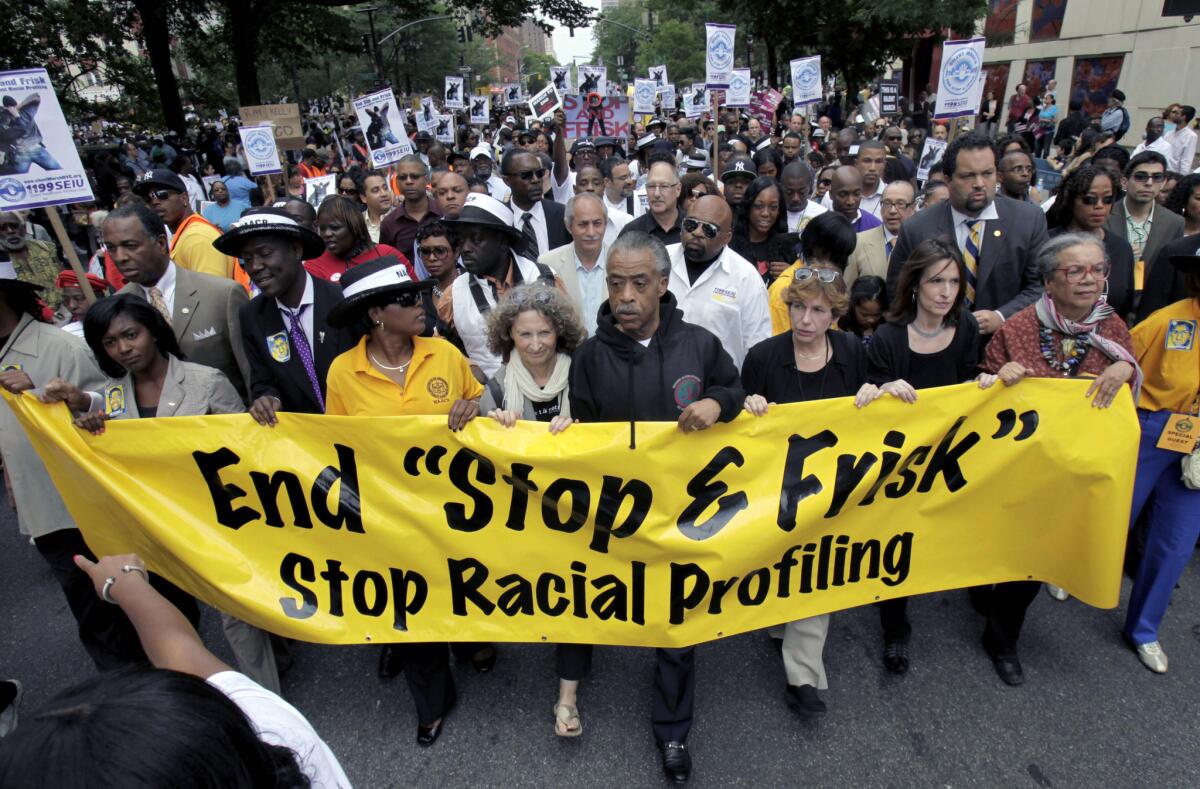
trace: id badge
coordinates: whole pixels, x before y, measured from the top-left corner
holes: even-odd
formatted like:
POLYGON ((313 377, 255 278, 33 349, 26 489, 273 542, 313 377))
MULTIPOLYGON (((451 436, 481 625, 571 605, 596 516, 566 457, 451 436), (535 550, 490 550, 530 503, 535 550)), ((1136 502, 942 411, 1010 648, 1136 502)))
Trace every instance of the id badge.
POLYGON ((1200 419, 1197 415, 1172 413, 1169 417, 1157 443, 1158 448, 1185 454, 1191 454, 1200 440, 1200 419))

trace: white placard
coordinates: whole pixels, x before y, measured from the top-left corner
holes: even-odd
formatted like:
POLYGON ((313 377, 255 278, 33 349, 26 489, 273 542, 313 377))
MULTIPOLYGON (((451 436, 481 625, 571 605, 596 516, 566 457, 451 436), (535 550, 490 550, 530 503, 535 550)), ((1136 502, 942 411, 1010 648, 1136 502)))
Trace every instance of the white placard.
POLYGON ((2 146, 3 161, 0 165, 0 209, 13 210, 94 201, 94 195, 47 72, 43 69, 0 72, 0 93, 7 104, 10 100, 16 104, 0 113, 0 133, 8 142, 2 146))
POLYGON ((937 99, 934 114, 935 118, 950 118, 972 116, 978 113, 985 80, 982 69, 986 39, 980 37, 966 40, 947 41, 943 43, 941 65, 937 90, 937 99))
POLYGON ((464 78, 460 76, 446 76, 443 103, 444 107, 451 109, 465 109, 464 92, 464 78))
POLYGON ((535 119, 540 120, 550 116, 562 106, 561 98, 554 84, 552 82, 528 100, 530 115, 526 119, 526 128, 529 128, 529 123, 535 119))
POLYGON ((413 148, 405 129, 402 115, 391 88, 356 98, 352 104, 369 149, 369 161, 372 168, 383 167, 394 163, 404 156, 413 153, 413 148))
POLYGON ((435 107, 433 98, 429 96, 424 96, 420 98, 420 108, 416 114, 416 122, 419 131, 426 131, 432 133, 437 127, 439 113, 435 107))
POLYGON ((438 142, 454 144, 454 116, 451 114, 437 115, 438 119, 434 133, 435 138, 438 142))
POLYGON ((322 201, 328 197, 337 194, 336 188, 337 174, 332 174, 303 180, 304 198, 314 209, 319 209, 322 201))
POLYGON ((790 68, 793 93, 792 97, 794 106, 799 107, 822 100, 821 56, 813 56, 805 58, 795 59, 790 62, 790 68))
POLYGON ((701 112, 708 111, 711 109, 712 101, 712 96, 705 83, 692 83, 692 104, 699 107, 701 112))
POLYGON ((269 124, 245 126, 239 127, 239 133, 250 173, 256 176, 283 172, 276 145, 273 125, 269 124))
POLYGON ((578 93, 585 95, 594 92, 603 96, 607 94, 607 70, 605 66, 595 66, 590 65, 579 67, 579 80, 578 93))
POLYGON ((706 87, 723 89, 728 87, 733 70, 736 30, 736 26, 716 23, 706 23, 706 87))
POLYGON ((707 103, 704 99, 705 92, 702 87, 699 91, 694 86, 684 88, 682 92, 682 102, 685 115, 689 118, 696 118, 703 114, 707 107, 707 103))
POLYGON ((472 96, 470 99, 470 111, 469 120, 472 125, 487 125, 490 121, 490 96, 485 95, 483 96, 472 96))
POLYGON ((664 111, 669 112, 674 111, 676 104, 676 92, 674 84, 667 84, 658 88, 657 92, 661 100, 660 104, 664 111))
POLYGON ((636 78, 634 88, 634 101, 633 112, 641 114, 653 114, 656 110, 657 89, 653 79, 645 78, 636 78))
POLYGON ((941 161, 948 143, 944 140, 938 140, 927 136, 918 165, 917 179, 921 181, 927 181, 930 169, 941 161))
POLYGON ((658 66, 653 66, 649 68, 649 78, 655 82, 656 88, 661 89, 671 84, 668 78, 667 65, 660 65, 658 66))
POLYGON ((503 86, 503 104, 508 108, 514 108, 520 106, 523 102, 522 89, 519 83, 508 83, 503 86))
POLYGON ((751 76, 751 70, 747 68, 736 68, 732 70, 725 99, 725 106, 734 107, 749 107, 753 82, 751 76))
POLYGON ((558 92, 560 96, 565 94, 574 92, 571 80, 570 68, 567 66, 552 66, 549 68, 550 76, 550 82, 558 92))

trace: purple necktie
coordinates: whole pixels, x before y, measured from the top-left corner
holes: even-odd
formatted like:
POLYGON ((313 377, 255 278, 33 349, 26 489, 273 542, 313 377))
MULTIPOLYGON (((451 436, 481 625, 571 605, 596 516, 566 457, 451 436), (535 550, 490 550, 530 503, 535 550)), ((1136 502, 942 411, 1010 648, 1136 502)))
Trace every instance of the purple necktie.
POLYGON ((296 311, 286 310, 290 323, 290 328, 289 332, 292 344, 296 351, 305 369, 322 414, 325 412, 325 403, 320 386, 311 349, 303 329, 300 318, 304 310, 309 305, 303 305, 296 311))

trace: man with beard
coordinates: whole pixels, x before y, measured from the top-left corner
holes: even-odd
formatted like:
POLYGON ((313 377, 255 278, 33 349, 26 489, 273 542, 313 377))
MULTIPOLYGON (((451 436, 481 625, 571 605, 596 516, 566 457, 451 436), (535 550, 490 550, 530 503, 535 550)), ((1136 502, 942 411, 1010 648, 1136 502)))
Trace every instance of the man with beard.
POLYGON ((767 291, 757 268, 727 246, 732 236, 733 214, 726 202, 716 195, 705 195, 696 201, 681 226, 681 243, 668 247, 671 264, 669 288, 688 322, 703 327, 716 335, 739 369, 749 349, 772 334, 767 291))
MULTIPOLYGON (((511 191, 510 202, 514 217, 514 226, 521 234, 523 241, 520 251, 522 255, 535 261, 540 255, 571 243, 571 237, 564 222, 564 208, 561 203, 543 199, 545 169, 537 155, 519 148, 513 148, 503 156, 501 162, 501 174, 511 191)), ((594 167, 594 160, 592 156, 587 165, 594 167)), ((580 170, 572 174, 577 178, 580 170)))
MULTIPOLYGON (((603 200, 608 211, 620 211, 632 217, 642 214, 640 202, 634 199, 635 181, 631 176, 628 163, 622 158, 616 156, 601 160, 599 167, 603 177, 603 200)), ((682 135, 681 140, 687 139, 682 135)))
POLYGON ((55 246, 51 243, 27 238, 24 220, 15 212, 5 211, 0 213, 0 252, 6 253, 11 260, 18 280, 38 286, 42 289, 41 295, 52 310, 58 309, 62 296, 55 288, 56 278, 63 269, 57 258, 55 246))
POLYGON ((1023 202, 1035 202, 1031 199, 1030 188, 1035 171, 1032 156, 1021 149, 1014 149, 1001 158, 998 170, 1001 192, 1005 196, 1023 202))
POLYGON ((224 255, 213 246, 213 242, 221 235, 221 231, 193 211, 188 200, 186 186, 177 174, 167 169, 155 169, 145 175, 134 187, 135 193, 142 197, 171 232, 168 254, 175 264, 184 269, 217 277, 236 279, 248 292, 248 279, 234 258, 224 255))

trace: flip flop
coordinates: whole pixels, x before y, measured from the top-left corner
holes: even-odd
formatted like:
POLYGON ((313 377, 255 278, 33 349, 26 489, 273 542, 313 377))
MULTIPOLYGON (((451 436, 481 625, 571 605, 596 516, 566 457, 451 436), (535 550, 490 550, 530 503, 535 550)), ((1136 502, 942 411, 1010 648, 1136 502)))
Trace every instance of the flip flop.
POLYGON ((555 704, 553 709, 555 716, 555 735, 562 737, 579 737, 582 733, 582 727, 580 717, 577 709, 574 705, 560 704, 555 704))

